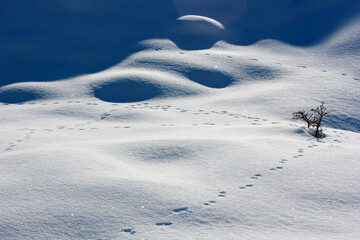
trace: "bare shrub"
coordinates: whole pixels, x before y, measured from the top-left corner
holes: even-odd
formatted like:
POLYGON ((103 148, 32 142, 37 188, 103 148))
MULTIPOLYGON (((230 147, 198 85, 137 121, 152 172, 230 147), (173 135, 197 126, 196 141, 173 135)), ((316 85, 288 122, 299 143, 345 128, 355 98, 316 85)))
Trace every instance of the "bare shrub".
POLYGON ((293 113, 293 119, 301 119, 307 123, 308 128, 313 127, 315 130, 314 136, 318 138, 322 137, 322 121, 324 116, 328 114, 327 109, 324 105, 323 101, 320 106, 307 112, 305 110, 296 112, 293 113))

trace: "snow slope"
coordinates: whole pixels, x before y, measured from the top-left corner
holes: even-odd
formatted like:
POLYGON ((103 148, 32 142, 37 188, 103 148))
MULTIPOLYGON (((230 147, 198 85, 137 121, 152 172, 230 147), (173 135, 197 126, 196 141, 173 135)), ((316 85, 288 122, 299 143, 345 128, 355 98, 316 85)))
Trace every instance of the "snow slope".
MULTIPOLYGON (((185 1, 173 1, 179 12, 192 15, 173 19, 179 28, 169 33, 169 38, 149 38, 139 42, 136 51, 118 63, 102 71, 54 81, 16 81, 0 88, 0 239, 358 239, 360 226, 359 133, 360 128, 359 101, 359 52, 358 43, 360 22, 356 17, 326 37, 317 45, 297 46, 277 40, 265 39, 248 46, 235 45, 225 40, 231 32, 229 16, 222 24, 221 18, 213 19, 212 14, 222 14, 209 4, 202 10, 209 12, 208 16, 193 16, 197 6, 185 1), (291 119, 292 112, 317 106, 323 100, 331 113, 326 118, 324 138, 316 139, 309 134, 304 124, 291 119)), ((236 5, 230 0, 224 4, 236 5)))

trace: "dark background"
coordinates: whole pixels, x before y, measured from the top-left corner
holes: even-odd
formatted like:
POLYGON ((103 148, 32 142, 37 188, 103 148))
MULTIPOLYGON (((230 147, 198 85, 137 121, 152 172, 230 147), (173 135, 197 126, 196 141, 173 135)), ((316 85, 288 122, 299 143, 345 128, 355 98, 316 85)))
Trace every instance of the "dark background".
POLYGON ((138 50, 137 44, 140 40, 152 38, 169 38, 170 27, 175 19, 186 14, 193 14, 202 15, 216 19, 223 23, 227 30, 225 40, 233 44, 242 45, 248 45, 263 39, 276 39, 293 45, 306 46, 316 44, 354 17, 359 16, 360 0, 209 0, 205 1, 183 0, 32 0, 0 0, 0 86, 18 82, 35 81, 52 81, 82 74, 91 73, 103 70, 121 61, 133 52, 138 50))

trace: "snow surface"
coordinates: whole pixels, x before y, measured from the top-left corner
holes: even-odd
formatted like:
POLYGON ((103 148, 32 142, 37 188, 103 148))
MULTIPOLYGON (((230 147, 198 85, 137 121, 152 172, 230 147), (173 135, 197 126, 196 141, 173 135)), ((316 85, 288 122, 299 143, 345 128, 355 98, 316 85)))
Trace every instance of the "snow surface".
MULTIPOLYGON (((169 38, 138 38, 137 50, 118 63, 100 72, 75 76, 55 81, 32 81, 6 80, 0 89, 0 239, 360 239, 360 180, 359 175, 360 135, 359 87, 360 71, 359 48, 360 18, 352 18, 344 26, 334 29, 317 44, 306 45, 308 38, 304 37, 301 46, 284 42, 282 37, 262 40, 250 45, 236 45, 227 40, 232 30, 220 22, 222 10, 216 11, 213 0, 202 10, 210 16, 193 16, 193 10, 200 6, 193 1, 173 1, 186 17, 172 19, 174 24, 186 22, 186 26, 169 30, 169 38), (318 106, 322 100, 331 113, 325 119, 324 138, 318 139, 311 136, 303 123, 291 119, 292 112, 318 106), (200 28, 201 36, 187 33, 200 28), (211 19, 215 12, 220 19, 211 19)), ((90 13, 102 10, 95 1, 90 6, 82 2, 66 1, 66 9, 90 13)), ((319 1, 313 1, 308 12, 326 9, 319 1)), ((225 2, 225 6, 239 6, 230 0, 225 2)), ((279 12, 289 15, 274 7, 269 13, 279 12)), ((338 1, 329 1, 331 6, 338 6, 338 1)), ((293 1, 298 10, 305 7, 293 1)), ((163 11, 154 7, 153 15, 163 11)), ((224 16, 228 25, 232 18, 224 16)), ((161 15, 153 23, 158 24, 161 15)), ((257 16, 263 15, 263 8, 257 16)))

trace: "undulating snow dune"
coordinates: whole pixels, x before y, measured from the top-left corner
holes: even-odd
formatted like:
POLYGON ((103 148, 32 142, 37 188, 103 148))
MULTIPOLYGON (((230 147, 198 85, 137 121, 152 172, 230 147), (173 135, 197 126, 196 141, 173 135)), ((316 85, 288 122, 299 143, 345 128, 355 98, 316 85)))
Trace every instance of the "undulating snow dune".
POLYGON ((360 182, 359 173, 360 137, 359 89, 360 77, 359 40, 360 32, 359 3, 355 1, 280 1, 274 4, 264 0, 248 1, 190 1, 186 0, 120 1, 17 1, 4 4, 8 10, 1 13, 0 19, 8 25, 1 28, 0 71, 0 239, 360 239, 360 182), (314 108, 324 101, 329 113, 324 120, 323 138, 313 138, 303 122, 292 120, 292 112, 314 108))

